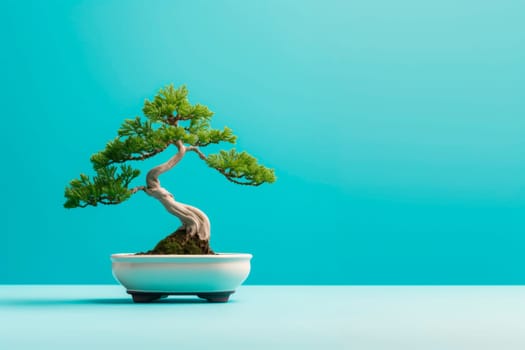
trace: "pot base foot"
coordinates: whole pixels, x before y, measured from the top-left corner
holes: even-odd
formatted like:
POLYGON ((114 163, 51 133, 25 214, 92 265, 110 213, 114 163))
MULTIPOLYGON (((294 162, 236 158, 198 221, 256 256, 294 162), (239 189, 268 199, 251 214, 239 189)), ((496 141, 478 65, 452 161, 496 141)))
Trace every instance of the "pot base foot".
POLYGON ((168 297, 170 295, 195 295, 200 298, 212 303, 223 303, 228 302, 229 298, 235 291, 215 292, 169 292, 165 293, 147 292, 128 291, 126 292, 132 296, 133 302, 138 303, 147 303, 159 300, 160 299, 168 297))

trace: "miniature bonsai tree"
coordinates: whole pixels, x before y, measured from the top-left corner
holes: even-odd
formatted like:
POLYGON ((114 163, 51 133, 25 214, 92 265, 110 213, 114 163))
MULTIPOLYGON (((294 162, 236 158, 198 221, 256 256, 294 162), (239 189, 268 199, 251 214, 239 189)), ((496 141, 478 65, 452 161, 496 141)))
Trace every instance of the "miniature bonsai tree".
POLYGON ((176 89, 172 84, 159 91, 152 101, 146 99, 143 109, 144 116, 125 120, 118 131, 118 136, 107 143, 103 150, 90 156, 95 175, 91 177, 85 174, 71 181, 65 190, 65 208, 72 208, 102 205, 114 205, 122 203, 138 192, 142 191, 156 199, 172 214, 180 220, 181 226, 173 233, 162 240, 151 250, 142 254, 214 254, 209 245, 210 233, 210 222, 205 213, 198 208, 180 202, 167 190, 160 185, 159 177, 173 168, 189 153, 193 152, 209 166, 217 171, 234 184, 250 186, 258 186, 264 183, 273 183, 276 179, 273 170, 260 165, 254 157, 245 152, 239 152, 234 149, 228 151, 222 150, 215 154, 206 155, 202 150, 205 146, 226 142, 234 144, 237 138, 227 126, 220 130, 211 128, 210 122, 213 114, 206 106, 199 104, 191 105, 187 97, 188 91, 184 85, 176 89), (177 152, 167 161, 149 170, 145 179, 145 185, 131 187, 132 181, 140 175, 140 171, 127 163, 149 159, 170 148, 173 144, 177 152))

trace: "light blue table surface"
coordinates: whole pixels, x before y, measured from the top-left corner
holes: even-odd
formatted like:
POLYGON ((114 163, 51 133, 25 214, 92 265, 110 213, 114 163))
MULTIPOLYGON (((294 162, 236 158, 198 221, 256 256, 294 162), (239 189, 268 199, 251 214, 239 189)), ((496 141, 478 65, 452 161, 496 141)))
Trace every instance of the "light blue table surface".
POLYGON ((316 286, 242 286, 226 304, 211 304, 191 297, 171 297, 154 304, 134 304, 121 286, 114 285, 0 285, 0 349, 269 349, 478 349, 525 350, 525 287, 446 287, 316 286))

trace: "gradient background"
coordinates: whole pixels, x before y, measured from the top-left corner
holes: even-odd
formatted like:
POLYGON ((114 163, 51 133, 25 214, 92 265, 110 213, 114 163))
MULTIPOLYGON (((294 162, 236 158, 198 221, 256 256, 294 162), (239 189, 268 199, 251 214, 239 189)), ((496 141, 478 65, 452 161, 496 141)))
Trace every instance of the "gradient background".
MULTIPOLYGON (((141 193, 120 206, 63 210, 63 189, 70 179, 90 170, 89 155, 103 148, 123 121, 140 113, 143 101, 169 82, 188 85, 191 101, 206 104, 216 113, 213 126, 229 125, 239 137, 238 149, 246 150, 277 171, 278 183, 257 188, 236 187, 191 155, 162 181, 179 199, 207 211, 212 222, 212 245, 216 251, 253 252, 253 268, 248 284, 525 284, 525 4, 521 1, 402 0, 332 1, 61 1, 4 1, 0 4, 2 169, 0 283, 112 283, 109 254, 146 250, 179 225, 154 201, 141 193)), ((146 169, 168 157, 169 153, 141 165, 146 169)))

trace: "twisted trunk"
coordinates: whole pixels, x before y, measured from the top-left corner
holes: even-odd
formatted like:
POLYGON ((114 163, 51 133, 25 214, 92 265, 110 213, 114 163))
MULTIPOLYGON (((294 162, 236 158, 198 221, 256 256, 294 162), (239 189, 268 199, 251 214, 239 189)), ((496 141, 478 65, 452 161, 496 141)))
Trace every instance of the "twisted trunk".
POLYGON ((143 189, 147 194, 159 200, 166 210, 181 220, 182 226, 176 231, 185 231, 190 237, 197 236, 200 240, 209 241, 210 237, 210 223, 208 218, 202 211, 195 207, 176 201, 174 197, 171 193, 160 185, 159 176, 173 168, 186 154, 186 148, 180 140, 175 143, 179 152, 166 162, 160 165, 155 167, 148 172, 146 179, 147 187, 143 189))

